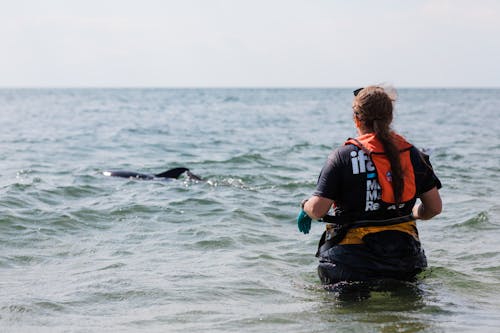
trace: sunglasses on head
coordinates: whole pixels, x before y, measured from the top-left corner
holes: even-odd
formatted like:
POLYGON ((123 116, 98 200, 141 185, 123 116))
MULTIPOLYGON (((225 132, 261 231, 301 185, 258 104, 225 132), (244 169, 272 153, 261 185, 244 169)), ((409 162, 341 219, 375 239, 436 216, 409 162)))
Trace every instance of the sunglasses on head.
POLYGON ((365 89, 364 88, 361 88, 354 90, 353 93, 354 96, 357 96, 361 90, 365 89))

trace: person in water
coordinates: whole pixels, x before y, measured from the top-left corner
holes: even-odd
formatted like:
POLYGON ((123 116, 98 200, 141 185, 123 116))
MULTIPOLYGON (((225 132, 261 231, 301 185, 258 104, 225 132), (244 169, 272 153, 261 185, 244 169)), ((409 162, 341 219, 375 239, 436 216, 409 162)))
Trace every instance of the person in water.
POLYGON ((354 139, 348 139, 344 145, 334 150, 329 156, 320 174, 315 192, 309 199, 303 201, 297 220, 300 232, 309 233, 311 219, 327 222, 316 256, 319 257, 318 274, 323 284, 334 284, 341 281, 365 281, 387 279, 410 281, 427 266, 426 256, 420 242, 416 223, 417 219, 427 220, 441 213, 442 205, 439 191, 441 184, 434 172, 427 156, 409 143, 406 139, 392 130, 393 106, 395 100, 381 86, 370 86, 354 91, 353 118, 359 136, 354 139))

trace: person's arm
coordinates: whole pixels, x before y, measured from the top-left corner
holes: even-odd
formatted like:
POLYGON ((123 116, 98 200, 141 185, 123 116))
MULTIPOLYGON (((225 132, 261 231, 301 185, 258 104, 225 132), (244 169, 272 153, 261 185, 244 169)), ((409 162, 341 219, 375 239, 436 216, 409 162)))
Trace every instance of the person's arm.
POLYGON ((318 196, 313 196, 307 200, 304 204, 304 210, 311 219, 317 220, 321 218, 328 213, 334 201, 333 200, 318 196))
POLYGON ((441 213, 442 209, 442 201, 437 187, 435 187, 430 190, 424 193, 420 197, 421 204, 416 204, 413 208, 413 214, 416 219, 428 220, 437 215, 441 213))

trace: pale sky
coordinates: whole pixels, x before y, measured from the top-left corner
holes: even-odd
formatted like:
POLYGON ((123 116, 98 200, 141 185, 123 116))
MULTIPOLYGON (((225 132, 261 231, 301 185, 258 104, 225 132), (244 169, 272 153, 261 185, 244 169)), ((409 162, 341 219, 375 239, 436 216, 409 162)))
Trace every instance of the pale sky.
POLYGON ((375 83, 387 83, 400 87, 500 87, 500 0, 207 0, 0 0, 0 87, 355 87, 375 83))

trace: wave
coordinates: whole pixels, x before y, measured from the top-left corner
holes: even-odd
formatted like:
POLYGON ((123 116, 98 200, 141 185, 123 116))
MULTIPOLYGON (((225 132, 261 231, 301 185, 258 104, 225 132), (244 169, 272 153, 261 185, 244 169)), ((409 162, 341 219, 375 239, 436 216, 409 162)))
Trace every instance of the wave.
POLYGON ((498 226, 490 221, 489 213, 485 211, 478 213, 462 222, 455 223, 450 226, 451 228, 460 229, 465 229, 473 231, 498 229, 498 226))

